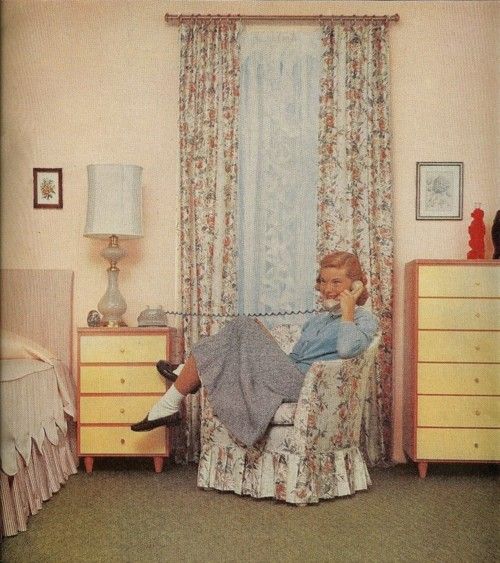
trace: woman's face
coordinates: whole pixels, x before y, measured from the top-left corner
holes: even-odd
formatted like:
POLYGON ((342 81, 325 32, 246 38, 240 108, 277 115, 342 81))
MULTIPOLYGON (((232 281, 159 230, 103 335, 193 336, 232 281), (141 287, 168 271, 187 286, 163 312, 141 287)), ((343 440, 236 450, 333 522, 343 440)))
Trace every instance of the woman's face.
POLYGON ((342 268, 329 267, 321 269, 320 273, 319 290, 323 299, 336 299, 339 294, 346 289, 350 290, 353 281, 347 276, 346 269, 342 268))

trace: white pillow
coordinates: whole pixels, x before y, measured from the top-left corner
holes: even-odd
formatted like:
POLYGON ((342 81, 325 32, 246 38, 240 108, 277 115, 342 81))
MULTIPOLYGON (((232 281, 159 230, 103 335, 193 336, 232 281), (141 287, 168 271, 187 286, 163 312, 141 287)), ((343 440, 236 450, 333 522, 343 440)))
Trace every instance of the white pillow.
POLYGON ((0 359, 19 359, 30 358, 39 359, 50 364, 56 359, 55 355, 37 343, 25 337, 16 334, 3 328, 0 333, 0 359))

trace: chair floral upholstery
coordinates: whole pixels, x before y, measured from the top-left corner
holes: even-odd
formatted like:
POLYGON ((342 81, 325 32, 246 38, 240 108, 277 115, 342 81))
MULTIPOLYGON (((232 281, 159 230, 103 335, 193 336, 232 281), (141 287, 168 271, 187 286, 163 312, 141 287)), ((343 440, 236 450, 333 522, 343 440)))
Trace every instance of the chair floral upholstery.
MULTIPOLYGON (((351 495, 357 491, 367 489, 371 482, 367 467, 359 448, 361 424, 368 381, 373 372, 376 353, 381 338, 377 335, 367 350, 361 355, 352 359, 315 362, 307 372, 298 402, 281 404, 265 434, 253 447, 247 447, 232 438, 213 412, 206 389, 201 390, 202 411, 200 459, 198 469, 198 486, 207 489, 216 489, 259 498, 268 497, 294 504, 318 503, 320 499, 351 495)), ((289 352, 300 335, 300 327, 293 325, 280 325, 271 331, 284 351, 289 352)))

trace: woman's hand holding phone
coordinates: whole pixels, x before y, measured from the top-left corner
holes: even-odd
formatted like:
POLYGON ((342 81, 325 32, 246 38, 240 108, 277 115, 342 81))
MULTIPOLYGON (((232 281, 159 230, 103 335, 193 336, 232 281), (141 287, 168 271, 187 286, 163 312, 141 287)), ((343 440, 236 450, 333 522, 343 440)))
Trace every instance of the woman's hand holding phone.
POLYGON ((364 287, 361 281, 357 280, 353 282, 350 290, 345 290, 340 293, 338 297, 340 304, 342 319, 349 321, 354 321, 354 313, 357 300, 363 291, 364 287))
POLYGON ((359 279, 353 282, 350 290, 345 290, 338 295, 336 299, 332 299, 324 300, 323 305, 326 309, 334 313, 341 314, 344 320, 354 320, 354 311, 357 300, 364 290, 364 285, 359 279))

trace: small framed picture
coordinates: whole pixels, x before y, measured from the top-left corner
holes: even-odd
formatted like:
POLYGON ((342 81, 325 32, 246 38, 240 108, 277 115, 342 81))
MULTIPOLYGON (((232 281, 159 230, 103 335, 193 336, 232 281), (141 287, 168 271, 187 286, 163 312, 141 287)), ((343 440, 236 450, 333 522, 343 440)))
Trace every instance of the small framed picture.
POLYGON ((49 208, 59 209, 63 208, 62 173, 62 168, 33 168, 33 175, 34 203, 34 208, 49 208))
POLYGON ((417 162, 417 181, 416 220, 462 220, 463 216, 463 162, 417 162))

